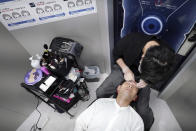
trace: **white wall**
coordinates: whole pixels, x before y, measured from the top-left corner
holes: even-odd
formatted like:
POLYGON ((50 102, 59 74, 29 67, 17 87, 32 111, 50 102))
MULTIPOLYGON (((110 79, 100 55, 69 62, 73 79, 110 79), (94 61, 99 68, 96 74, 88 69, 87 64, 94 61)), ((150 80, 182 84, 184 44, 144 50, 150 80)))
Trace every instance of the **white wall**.
POLYGON ((110 59, 109 36, 108 15, 107 0, 97 0, 97 13, 64 20, 56 22, 44 24, 12 31, 10 32, 28 52, 32 55, 43 52, 43 44, 46 43, 49 45, 52 39, 57 36, 61 36, 70 38, 75 40, 82 44, 84 47, 81 58, 81 63, 85 65, 97 65, 101 68, 101 72, 104 72, 109 73, 110 71, 110 59))
POLYGON ((196 104, 195 99, 196 101, 196 94, 195 96, 196 90, 196 80, 195 76, 196 72, 196 48, 195 48, 183 64, 181 68, 181 69, 173 80, 172 80, 161 94, 160 97, 164 99, 168 104, 173 113, 180 125, 183 130, 184 131, 195 131, 196 127, 195 120, 196 122, 196 104))
POLYGON ((3 131, 13 131, 17 129, 34 109, 36 105, 36 99, 23 88, 20 85, 24 78, 24 76, 29 67, 29 63, 28 59, 30 55, 28 53, 11 35, 4 27, 0 22, 0 77, 0 130, 3 131))
POLYGON ((0 80, 1 85, 0 90, 0 129, 8 131, 15 130, 27 117, 34 109, 36 104, 36 100, 32 95, 28 93, 19 85, 29 67, 29 62, 28 60, 29 54, 34 55, 37 53, 43 53, 43 44, 46 43, 49 45, 52 39, 57 36, 61 36, 73 39, 81 43, 84 47, 82 54, 80 63, 87 65, 98 65, 103 73, 110 73, 110 56, 112 48, 113 42, 113 2, 109 0, 97 0, 97 13, 89 15, 64 20, 56 22, 39 25, 32 27, 25 28, 16 30, 9 32, 0 24, 0 50, 1 66, 0 70, 2 75, 0 80))

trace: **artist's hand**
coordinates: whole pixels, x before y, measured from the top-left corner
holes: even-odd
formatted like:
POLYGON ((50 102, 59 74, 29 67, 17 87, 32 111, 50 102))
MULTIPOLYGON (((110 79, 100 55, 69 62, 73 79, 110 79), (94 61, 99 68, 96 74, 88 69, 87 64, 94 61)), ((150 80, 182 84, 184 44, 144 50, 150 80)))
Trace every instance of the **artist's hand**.
POLYGON ((127 66, 122 58, 119 58, 116 62, 120 67, 122 71, 124 74, 124 79, 127 81, 131 81, 131 80, 135 81, 134 74, 133 73, 128 66, 127 66))
POLYGON ((143 88, 147 86, 147 84, 144 80, 140 79, 139 83, 138 83, 135 85, 139 88, 143 88))
POLYGON ((124 74, 124 79, 127 81, 135 81, 134 75, 132 71, 131 70, 127 70, 124 74))

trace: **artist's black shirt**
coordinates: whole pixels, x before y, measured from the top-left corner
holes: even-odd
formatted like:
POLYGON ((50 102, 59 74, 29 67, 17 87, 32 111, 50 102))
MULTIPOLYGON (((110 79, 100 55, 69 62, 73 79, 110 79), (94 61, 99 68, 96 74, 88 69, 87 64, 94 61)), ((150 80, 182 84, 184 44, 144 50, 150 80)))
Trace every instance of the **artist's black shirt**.
POLYGON ((113 54, 115 62, 116 62, 117 59, 122 58, 127 66, 129 66, 132 71, 133 71, 134 75, 138 76, 139 74, 138 69, 140 58, 141 60, 142 50, 143 48, 147 42, 153 39, 153 36, 151 36, 140 33, 136 32, 138 33, 131 33, 128 35, 124 37, 120 40, 119 41, 115 46, 113 52, 113 54))

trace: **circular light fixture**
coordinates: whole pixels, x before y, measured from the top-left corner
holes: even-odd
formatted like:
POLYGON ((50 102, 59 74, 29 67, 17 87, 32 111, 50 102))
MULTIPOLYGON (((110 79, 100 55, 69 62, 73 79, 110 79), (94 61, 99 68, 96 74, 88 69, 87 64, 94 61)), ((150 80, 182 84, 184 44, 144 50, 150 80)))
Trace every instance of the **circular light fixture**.
POLYGON ((155 16, 147 16, 149 17, 145 17, 142 21, 141 24, 141 28, 144 33, 150 35, 156 35, 160 33, 162 31, 163 27, 163 23, 160 18, 159 18, 155 16))

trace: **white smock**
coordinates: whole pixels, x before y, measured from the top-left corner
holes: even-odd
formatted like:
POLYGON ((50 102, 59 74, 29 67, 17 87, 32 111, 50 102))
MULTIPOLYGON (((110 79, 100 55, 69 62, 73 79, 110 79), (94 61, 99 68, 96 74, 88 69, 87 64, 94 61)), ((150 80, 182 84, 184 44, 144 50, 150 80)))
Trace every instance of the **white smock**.
POLYGON ((79 115, 76 121, 75 127, 74 131, 144 131, 144 126, 142 118, 139 115, 131 106, 125 107, 121 107, 117 104, 116 99, 110 98, 101 98, 103 99, 99 99, 96 101, 83 112, 79 115))

